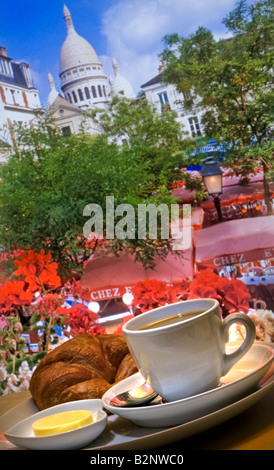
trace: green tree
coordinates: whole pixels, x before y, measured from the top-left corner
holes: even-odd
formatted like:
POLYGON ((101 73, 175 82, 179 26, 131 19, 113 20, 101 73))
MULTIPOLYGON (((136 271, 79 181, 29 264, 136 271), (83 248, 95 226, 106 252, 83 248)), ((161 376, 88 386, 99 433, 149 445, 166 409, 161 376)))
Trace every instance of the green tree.
POLYGON ((143 97, 137 100, 126 99, 121 96, 113 98, 107 111, 98 109, 87 112, 87 117, 90 117, 100 125, 110 140, 115 142, 123 147, 123 151, 133 156, 135 163, 145 164, 146 172, 142 185, 145 194, 149 194, 152 185, 161 189, 165 192, 174 182, 183 178, 187 189, 195 191, 197 200, 203 200, 206 196, 200 178, 193 178, 190 173, 184 174, 181 170, 193 165, 199 165, 203 156, 196 152, 199 147, 197 140, 188 136, 177 119, 177 113, 170 109, 162 110, 162 113, 158 113, 156 108, 143 97), (148 191, 144 188, 148 185, 148 191))
POLYGON ((186 38, 174 34, 165 37, 165 49, 162 54, 167 66, 164 75, 166 81, 176 85, 186 98, 184 103, 186 107, 197 107, 203 110, 203 123, 206 135, 224 143, 228 147, 225 164, 234 168, 238 175, 246 176, 259 167, 263 167, 264 175, 265 198, 269 213, 272 213, 269 192, 269 178, 274 167, 273 148, 273 43, 274 37, 273 24, 273 0, 264 0, 248 5, 246 0, 241 0, 233 11, 227 15, 223 22, 232 36, 228 39, 215 40, 211 32, 202 26, 195 33, 186 38))
POLYGON ((167 187, 174 182, 175 179, 181 177, 177 169, 186 165, 186 151, 192 148, 193 144, 192 140, 187 138, 176 118, 177 118, 177 113, 171 110, 167 110, 160 113, 157 112, 155 107, 145 99, 133 100, 122 97, 113 97, 107 111, 95 109, 87 112, 87 116, 91 117, 99 123, 102 127, 109 140, 122 146, 122 152, 128 152, 133 158, 135 164, 145 165, 147 176, 143 183, 143 188, 145 192, 147 183, 150 192, 153 183, 156 189, 160 185, 167 187))
MULTIPOLYGON (((106 196, 113 196, 116 206, 123 203, 129 203, 137 210, 139 203, 171 204, 174 200, 167 188, 170 182, 181 174, 175 166, 179 158, 183 154, 182 141, 177 123, 171 115, 167 114, 159 118, 146 110, 139 119, 140 126, 137 130, 138 119, 135 115, 136 126, 132 125, 132 132, 128 129, 129 140, 124 144, 117 143, 107 132, 93 138, 85 132, 67 137, 47 118, 42 118, 30 128, 20 125, 14 128, 17 146, 7 163, 0 168, 1 187, 0 198, 0 238, 3 251, 18 248, 50 251, 55 261, 59 263, 61 277, 65 279, 71 277, 73 270, 81 275, 83 264, 100 244, 95 238, 89 245, 83 234, 83 227, 88 218, 83 213, 84 207, 92 203, 97 204, 102 208, 104 219, 104 231, 106 226, 106 196)), ((116 237, 109 241, 109 249, 117 253, 125 248, 133 253, 146 265, 152 265, 155 254, 165 256, 171 248, 170 240, 161 238, 153 239, 146 238, 140 239, 134 233, 122 239, 116 237)), ((120 110, 115 115, 116 120, 126 120, 124 112, 133 110, 127 105, 125 109, 120 110)), ((122 218, 123 213, 115 217, 115 223, 122 218)))

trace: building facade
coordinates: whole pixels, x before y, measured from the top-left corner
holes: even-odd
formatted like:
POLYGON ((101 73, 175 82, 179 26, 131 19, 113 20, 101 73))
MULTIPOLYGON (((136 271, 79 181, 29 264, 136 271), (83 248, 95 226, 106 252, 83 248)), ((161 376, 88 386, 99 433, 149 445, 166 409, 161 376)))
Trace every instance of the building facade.
POLYGON ((175 86, 164 82, 163 77, 163 65, 160 65, 158 74, 150 80, 141 86, 147 100, 154 105, 159 113, 166 109, 170 109, 176 111, 178 116, 177 119, 182 126, 183 130, 187 132, 193 138, 201 136, 203 134, 203 130, 201 120, 202 113, 199 109, 195 109, 195 105, 191 112, 186 111, 184 107, 184 102, 186 98, 182 93, 178 92, 175 86))
POLYGON ((86 129, 91 135, 100 133, 101 131, 100 127, 90 119, 85 119, 85 125, 83 122, 84 113, 84 109, 80 108, 75 104, 65 99, 65 97, 57 91, 52 75, 49 72, 48 79, 50 87, 50 92, 48 96, 47 103, 47 113, 53 118, 55 123, 61 130, 64 135, 70 135, 73 133, 78 133, 83 127, 84 124, 86 129))
POLYGON ((3 45, 0 49, 0 161, 4 162, 14 142, 13 124, 16 122, 24 124, 31 124, 39 112, 41 112, 41 104, 38 90, 35 88, 30 71, 29 65, 25 63, 20 63, 15 61, 8 57, 6 49, 3 45))

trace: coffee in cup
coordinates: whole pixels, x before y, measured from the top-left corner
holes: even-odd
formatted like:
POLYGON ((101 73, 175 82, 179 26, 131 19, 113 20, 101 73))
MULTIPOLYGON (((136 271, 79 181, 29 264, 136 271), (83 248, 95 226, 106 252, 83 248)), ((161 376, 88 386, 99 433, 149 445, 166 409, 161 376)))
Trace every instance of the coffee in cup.
POLYGON ((200 311, 193 311, 185 313, 182 313, 175 315, 168 316, 162 319, 157 320, 149 323, 139 328, 139 330, 145 330, 157 328, 171 324, 177 323, 183 321, 181 320, 186 320, 194 317, 204 312, 203 310, 198 310, 200 311))
POLYGON ((221 316, 219 304, 215 299, 195 299, 180 302, 155 309, 139 315, 128 321, 123 327, 123 332, 130 351, 144 379, 151 385, 153 389, 167 401, 172 401, 195 395, 217 387, 222 376, 226 375, 231 368, 251 347, 256 337, 255 323, 246 315, 241 313, 230 314, 223 320, 221 316), (233 323, 242 323, 246 330, 246 335, 242 344, 232 354, 226 354, 225 345, 229 338, 228 330, 233 323))

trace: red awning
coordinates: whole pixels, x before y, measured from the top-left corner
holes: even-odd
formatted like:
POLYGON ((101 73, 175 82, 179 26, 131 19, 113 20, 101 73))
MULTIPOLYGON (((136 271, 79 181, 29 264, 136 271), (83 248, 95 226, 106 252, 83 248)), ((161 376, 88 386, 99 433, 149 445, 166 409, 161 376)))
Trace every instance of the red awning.
MULTIPOLYGON (((228 206, 242 203, 251 202, 264 199, 264 193, 263 182, 255 179, 246 186, 242 186, 238 184, 233 184, 233 180, 229 178, 226 178, 226 182, 223 186, 223 192, 220 196, 221 206, 228 206)), ((206 210, 211 210, 215 209, 214 202, 212 197, 209 197, 199 205, 206 210)), ((270 193, 272 199, 274 196, 274 183, 270 183, 270 193)))
POLYGON ((131 287, 138 282, 147 279, 157 279, 171 284, 175 284, 193 276, 193 260, 192 249, 180 253, 181 257, 177 256, 175 251, 170 253, 165 260, 159 258, 155 258, 156 265, 155 270, 145 270, 143 266, 140 262, 136 262, 133 255, 121 254, 119 257, 114 255, 98 257, 94 256, 88 263, 82 278, 81 282, 92 290, 91 297, 93 301, 122 297, 125 292, 130 291, 131 287))
POLYGON ((209 267, 217 269, 223 266, 270 258, 274 257, 274 216, 266 216, 264 217, 258 217, 228 221, 201 230, 194 233, 195 261, 198 266, 209 267))

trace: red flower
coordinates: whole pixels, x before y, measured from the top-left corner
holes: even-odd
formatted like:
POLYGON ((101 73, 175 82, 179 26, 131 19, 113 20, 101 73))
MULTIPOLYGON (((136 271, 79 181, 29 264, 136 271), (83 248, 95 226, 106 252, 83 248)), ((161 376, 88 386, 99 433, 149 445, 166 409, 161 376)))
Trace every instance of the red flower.
POLYGON ((170 286, 166 285, 164 281, 146 279, 135 284, 135 285, 132 289, 132 293, 134 297, 134 306, 138 308, 142 312, 153 309, 166 304, 173 303, 177 301, 176 293, 174 289, 170 286))
POLYGON ((191 281, 190 279, 183 279, 180 284, 176 288, 178 301, 181 300, 187 300, 187 299, 189 295, 189 289, 191 281))
POLYGON ((189 299, 208 298, 212 298, 220 301, 222 299, 217 290, 217 285, 214 289, 214 286, 206 286, 202 284, 194 284, 196 285, 190 287, 190 292, 187 298, 189 301, 189 299))
POLYGON ((194 289, 197 285, 211 286, 211 287, 215 288, 217 283, 222 282, 222 278, 218 275, 214 273, 213 269, 208 268, 199 272, 195 277, 193 281, 190 285, 190 290, 194 289))
POLYGON ((66 315, 67 317, 65 321, 66 326, 69 326, 73 335, 77 335, 81 333, 88 333, 94 335, 102 334, 106 332, 97 322, 98 318, 97 314, 96 314, 84 306, 83 302, 82 304, 78 304, 70 308, 63 308, 63 315, 66 315))
POLYGON ((244 283, 237 279, 229 279, 225 277, 221 277, 211 269, 206 269, 196 274, 192 282, 189 280, 183 280, 181 285, 173 287, 167 285, 161 281, 147 279, 138 283, 133 287, 132 292, 134 296, 134 306, 138 308, 141 313, 154 308, 179 301, 200 298, 211 298, 215 299, 219 302, 221 311, 223 317, 231 313, 238 311, 245 313, 249 312, 249 305, 250 295, 248 290, 244 283))
POLYGON ((242 281, 234 279, 229 279, 225 277, 221 277, 213 272, 211 269, 206 269, 197 274, 189 287, 189 292, 188 299, 197 298, 213 298, 219 301, 223 316, 226 316, 227 314, 239 311, 245 313, 247 313, 249 309, 249 305, 250 295, 248 289, 242 281))
POLYGON ((186 299, 207 298, 214 298, 220 301, 220 295, 218 291, 218 282, 220 278, 210 269, 205 270, 196 275, 193 281, 189 286, 189 293, 186 299))
POLYGON ((37 253, 30 249, 27 253, 21 250, 20 254, 21 260, 15 260, 14 264, 18 266, 18 269, 13 273, 17 276, 21 275, 25 276, 25 280, 29 285, 29 289, 33 291, 41 289, 42 286, 50 288, 55 288, 60 286, 61 282, 60 278, 57 274, 57 270, 58 266, 56 262, 50 262, 52 257, 50 253, 46 254, 42 248, 41 253, 37 253))
POLYGON ((67 295, 71 295, 72 296, 77 300, 81 299, 84 300, 89 301, 90 299, 90 289, 82 284, 81 282, 75 279, 71 280, 73 281, 68 281, 65 285, 64 287, 66 291, 67 295))
POLYGON ((0 304, 2 304, 6 310, 19 306, 27 305, 31 303, 33 299, 33 294, 30 292, 25 290, 25 283, 22 281, 9 281, 0 289, 0 304))
POLYGON ((46 320, 49 317, 57 318, 63 313, 61 308, 60 308, 64 301, 64 299, 57 294, 50 293, 38 299, 32 308, 33 312, 34 312, 40 315, 42 321, 46 320))
POLYGON ((237 312, 239 311, 244 313, 248 313, 249 309, 249 305, 250 295, 248 290, 243 282, 239 280, 231 279, 225 287, 224 291, 223 304, 225 309, 230 313, 237 312))

